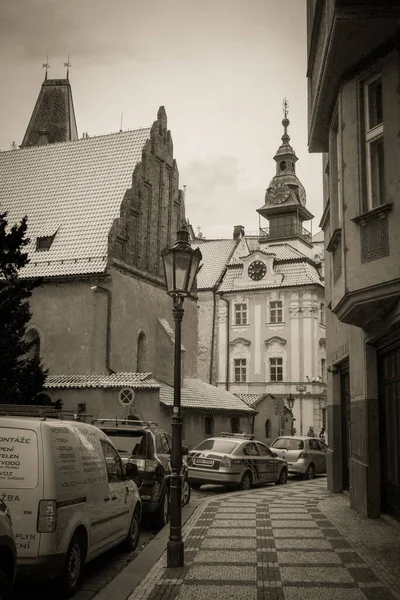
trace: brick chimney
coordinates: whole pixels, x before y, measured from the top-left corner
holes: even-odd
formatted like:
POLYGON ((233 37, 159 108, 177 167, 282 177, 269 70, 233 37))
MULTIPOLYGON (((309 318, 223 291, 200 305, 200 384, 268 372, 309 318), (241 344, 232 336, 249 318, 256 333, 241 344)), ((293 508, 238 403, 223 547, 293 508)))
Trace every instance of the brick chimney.
POLYGON ((244 237, 245 233, 244 227, 241 225, 236 225, 234 226, 233 235, 233 239, 236 240, 242 239, 244 237))

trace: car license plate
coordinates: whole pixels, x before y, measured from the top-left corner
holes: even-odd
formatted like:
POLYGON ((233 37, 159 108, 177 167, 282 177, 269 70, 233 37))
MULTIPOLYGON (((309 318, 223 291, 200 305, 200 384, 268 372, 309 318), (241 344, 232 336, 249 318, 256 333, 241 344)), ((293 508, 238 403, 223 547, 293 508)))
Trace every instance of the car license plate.
POLYGON ((197 465, 209 466, 213 466, 214 462, 212 459, 195 458, 194 463, 197 465))

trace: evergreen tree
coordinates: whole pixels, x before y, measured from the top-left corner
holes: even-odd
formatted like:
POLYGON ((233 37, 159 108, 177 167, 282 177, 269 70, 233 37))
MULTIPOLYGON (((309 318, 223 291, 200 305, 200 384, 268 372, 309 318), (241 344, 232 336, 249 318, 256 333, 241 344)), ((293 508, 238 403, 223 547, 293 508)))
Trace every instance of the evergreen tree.
POLYGON ((24 250, 30 241, 26 236, 27 226, 27 217, 23 218, 21 222, 8 228, 7 213, 0 213, 0 403, 27 404, 32 403, 35 394, 42 390, 47 375, 38 356, 32 356, 32 349, 35 343, 25 341, 24 337, 31 315, 29 300, 33 289, 40 285, 40 280, 31 281, 23 280, 18 277, 19 272, 29 261, 27 254, 24 250))

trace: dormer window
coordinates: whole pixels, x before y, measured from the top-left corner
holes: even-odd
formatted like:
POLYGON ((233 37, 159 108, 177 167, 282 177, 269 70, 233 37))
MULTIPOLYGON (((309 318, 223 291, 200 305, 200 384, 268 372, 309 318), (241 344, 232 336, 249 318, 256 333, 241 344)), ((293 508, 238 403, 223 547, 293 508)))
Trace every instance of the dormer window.
POLYGON ((36 251, 44 251, 49 250, 51 246, 54 239, 55 235, 50 236, 38 237, 37 236, 36 243, 36 251))
POLYGON ((46 226, 40 229, 39 234, 36 238, 36 251, 48 251, 52 245, 54 239, 59 228, 59 227, 52 225, 46 226))

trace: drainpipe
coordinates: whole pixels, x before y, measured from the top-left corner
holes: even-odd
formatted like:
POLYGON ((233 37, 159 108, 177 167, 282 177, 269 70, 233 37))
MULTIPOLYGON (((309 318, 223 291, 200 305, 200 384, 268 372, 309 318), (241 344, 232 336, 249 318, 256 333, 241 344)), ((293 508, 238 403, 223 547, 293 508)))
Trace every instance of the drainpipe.
POLYGON ((209 383, 212 384, 213 363, 214 355, 215 332, 216 314, 216 293, 214 289, 213 292, 213 317, 212 321, 211 344, 211 355, 210 360, 209 379, 209 383))
POLYGON ((111 367, 111 326, 112 304, 112 297, 111 290, 98 284, 95 285, 90 288, 97 293, 102 292, 106 294, 107 298, 107 315, 106 338, 106 367, 110 375, 115 372, 111 367))
POLYGON ((229 367, 230 351, 229 338, 230 316, 230 304, 228 300, 224 298, 222 293, 219 293, 220 298, 226 303, 227 307, 227 321, 226 344, 227 349, 226 370, 226 381, 225 388, 228 392, 229 388, 229 367))

